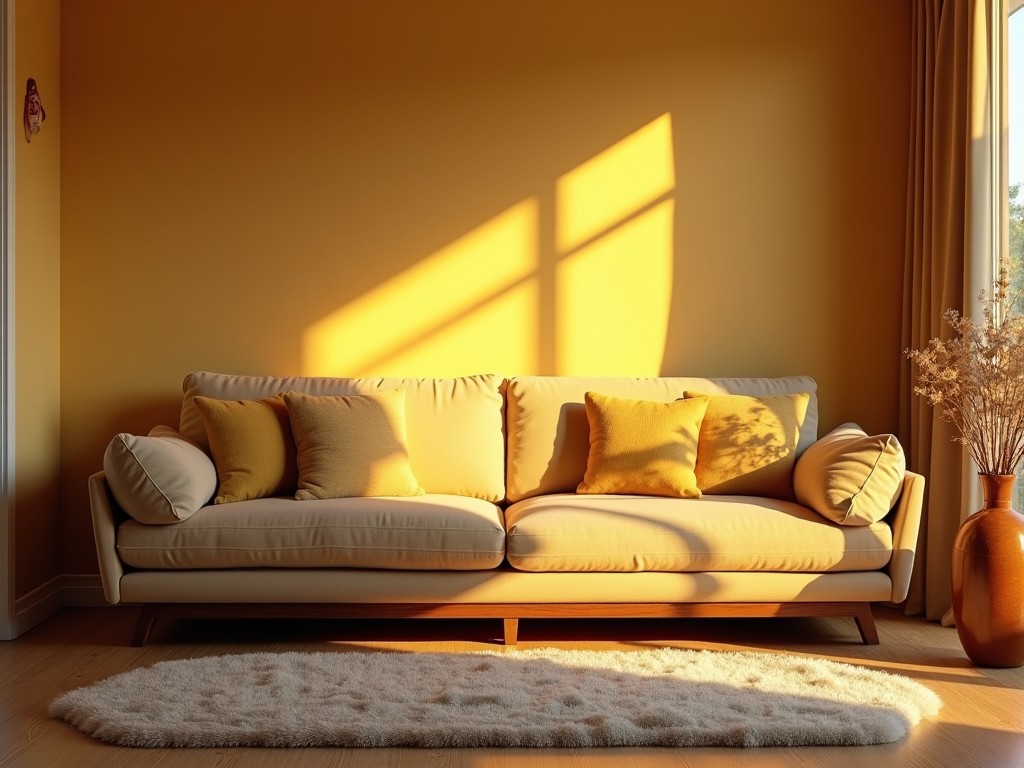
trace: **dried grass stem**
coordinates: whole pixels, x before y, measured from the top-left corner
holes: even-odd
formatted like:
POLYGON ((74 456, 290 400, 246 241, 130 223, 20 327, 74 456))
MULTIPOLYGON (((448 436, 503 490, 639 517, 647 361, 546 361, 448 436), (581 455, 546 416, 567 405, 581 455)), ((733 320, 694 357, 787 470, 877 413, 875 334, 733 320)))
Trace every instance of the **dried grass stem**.
POLYGON ((957 440, 966 446, 982 474, 1014 474, 1024 455, 1024 317, 1013 312, 1018 295, 1011 295, 1007 262, 1002 259, 991 299, 983 291, 980 296, 983 306, 981 324, 953 309, 944 312, 944 319, 954 335, 947 339, 932 338, 923 350, 906 350, 905 354, 917 365, 917 381, 914 392, 940 411, 941 417, 954 424, 959 433, 957 440))

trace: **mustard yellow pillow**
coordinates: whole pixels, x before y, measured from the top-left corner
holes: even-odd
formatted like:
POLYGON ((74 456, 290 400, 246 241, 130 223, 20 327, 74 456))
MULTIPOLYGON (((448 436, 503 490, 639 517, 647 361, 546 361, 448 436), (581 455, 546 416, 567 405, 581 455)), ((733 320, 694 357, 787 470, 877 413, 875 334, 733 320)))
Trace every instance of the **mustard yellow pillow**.
MULTIPOLYGON (((749 495, 788 499, 794 498, 792 478, 801 426, 806 416, 809 400, 809 393, 788 395, 755 396, 733 395, 715 395, 710 397, 700 430, 695 471, 698 487, 706 494, 749 495)), ((685 392, 687 398, 700 397, 701 393, 685 392)))
POLYGON ((906 467, 905 455, 896 437, 890 434, 869 436, 856 424, 848 423, 836 428, 806 449, 797 462, 794 472, 794 491, 799 502, 834 522, 844 525, 869 525, 884 518, 895 504, 902 490, 906 467))
POLYGON ((197 396, 194 401, 206 428, 211 453, 218 476, 218 489, 213 503, 219 504, 294 493, 297 478, 295 448, 286 407, 283 398, 279 395, 261 400, 221 400, 197 396))
POLYGON ((405 389, 398 389, 359 396, 314 396, 290 391, 284 394, 295 438, 299 477, 295 498, 302 500, 367 496, 411 496, 424 494, 412 471, 407 450, 405 389))
POLYGON ((706 397, 665 403, 612 397, 588 391, 585 395, 585 405, 590 431, 590 444, 586 473, 576 492, 583 494, 633 494, 696 498, 701 496, 694 472, 700 426, 708 401, 706 397))

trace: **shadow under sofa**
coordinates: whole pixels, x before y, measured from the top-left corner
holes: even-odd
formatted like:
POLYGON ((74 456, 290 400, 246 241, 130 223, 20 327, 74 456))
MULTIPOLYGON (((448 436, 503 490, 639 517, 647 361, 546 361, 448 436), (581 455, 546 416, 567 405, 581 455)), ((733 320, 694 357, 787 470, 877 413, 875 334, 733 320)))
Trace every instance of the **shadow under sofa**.
MULTIPOLYGON (((253 400, 292 390, 320 396, 349 396, 402 388, 406 394, 409 463, 425 494, 406 498, 365 497, 307 500, 268 498, 202 506, 186 518, 165 523, 140 522, 124 509, 154 503, 153 487, 113 490, 106 469, 90 478, 89 491, 102 580, 108 602, 143 606, 132 643, 145 644, 157 619, 195 617, 473 617, 503 619, 505 643, 516 643, 519 619, 565 617, 844 616, 854 618, 865 643, 878 643, 871 611, 872 602, 901 602, 907 595, 920 522, 925 478, 903 471, 895 503, 882 519, 867 525, 840 525, 795 500, 745 495, 706 495, 698 499, 622 494, 574 494, 586 470, 589 438, 583 395, 592 390, 618 397, 669 402, 689 391, 762 397, 808 393, 811 399, 801 424, 796 461, 817 439, 816 383, 807 377, 732 379, 472 376, 447 379, 351 379, 250 377, 198 372, 185 377, 180 430, 180 435, 207 453, 210 445, 193 399, 253 400)), ((153 472, 140 482, 153 484, 153 472)))

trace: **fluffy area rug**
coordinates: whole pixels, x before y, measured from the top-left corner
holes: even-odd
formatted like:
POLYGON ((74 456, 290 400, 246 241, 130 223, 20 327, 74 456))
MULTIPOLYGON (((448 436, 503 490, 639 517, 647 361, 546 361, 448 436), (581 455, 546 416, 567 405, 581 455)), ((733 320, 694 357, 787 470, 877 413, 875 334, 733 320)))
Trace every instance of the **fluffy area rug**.
POLYGON ((934 715, 942 704, 930 689, 905 677, 820 659, 778 654, 659 649, 630 651, 575 651, 544 649, 454 654, 384 653, 258 653, 168 661, 127 672, 64 694, 51 703, 50 712, 93 737, 121 745, 142 747, 313 746, 382 747, 488 747, 729 746, 864 745, 896 741, 923 717, 934 715))

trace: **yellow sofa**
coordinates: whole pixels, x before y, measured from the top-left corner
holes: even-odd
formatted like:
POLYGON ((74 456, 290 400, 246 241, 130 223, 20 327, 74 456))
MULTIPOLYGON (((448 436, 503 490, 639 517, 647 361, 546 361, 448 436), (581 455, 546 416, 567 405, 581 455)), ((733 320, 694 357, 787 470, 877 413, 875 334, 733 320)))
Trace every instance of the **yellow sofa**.
POLYGON ((105 595, 109 603, 143 605, 133 644, 145 644, 157 618, 221 616, 360 617, 490 617, 504 620, 504 642, 515 644, 520 617, 844 616, 855 618, 864 642, 878 643, 870 603, 903 601, 907 593, 920 523, 924 478, 900 468, 893 504, 884 503, 882 519, 853 525, 834 521, 794 498, 706 493, 700 498, 576 493, 587 469, 590 438, 585 393, 670 403, 690 392, 763 396, 809 394, 795 438, 797 475, 806 451, 819 442, 815 381, 807 377, 708 379, 679 377, 607 378, 480 375, 445 379, 347 379, 251 377, 199 372, 186 376, 179 428, 159 427, 146 438, 118 435, 89 485, 95 537, 105 595), (408 461, 423 494, 398 497, 365 496, 301 500, 286 495, 217 504, 210 500, 218 477, 196 397, 248 402, 290 391, 320 396, 363 395, 397 389, 405 390, 408 461))

